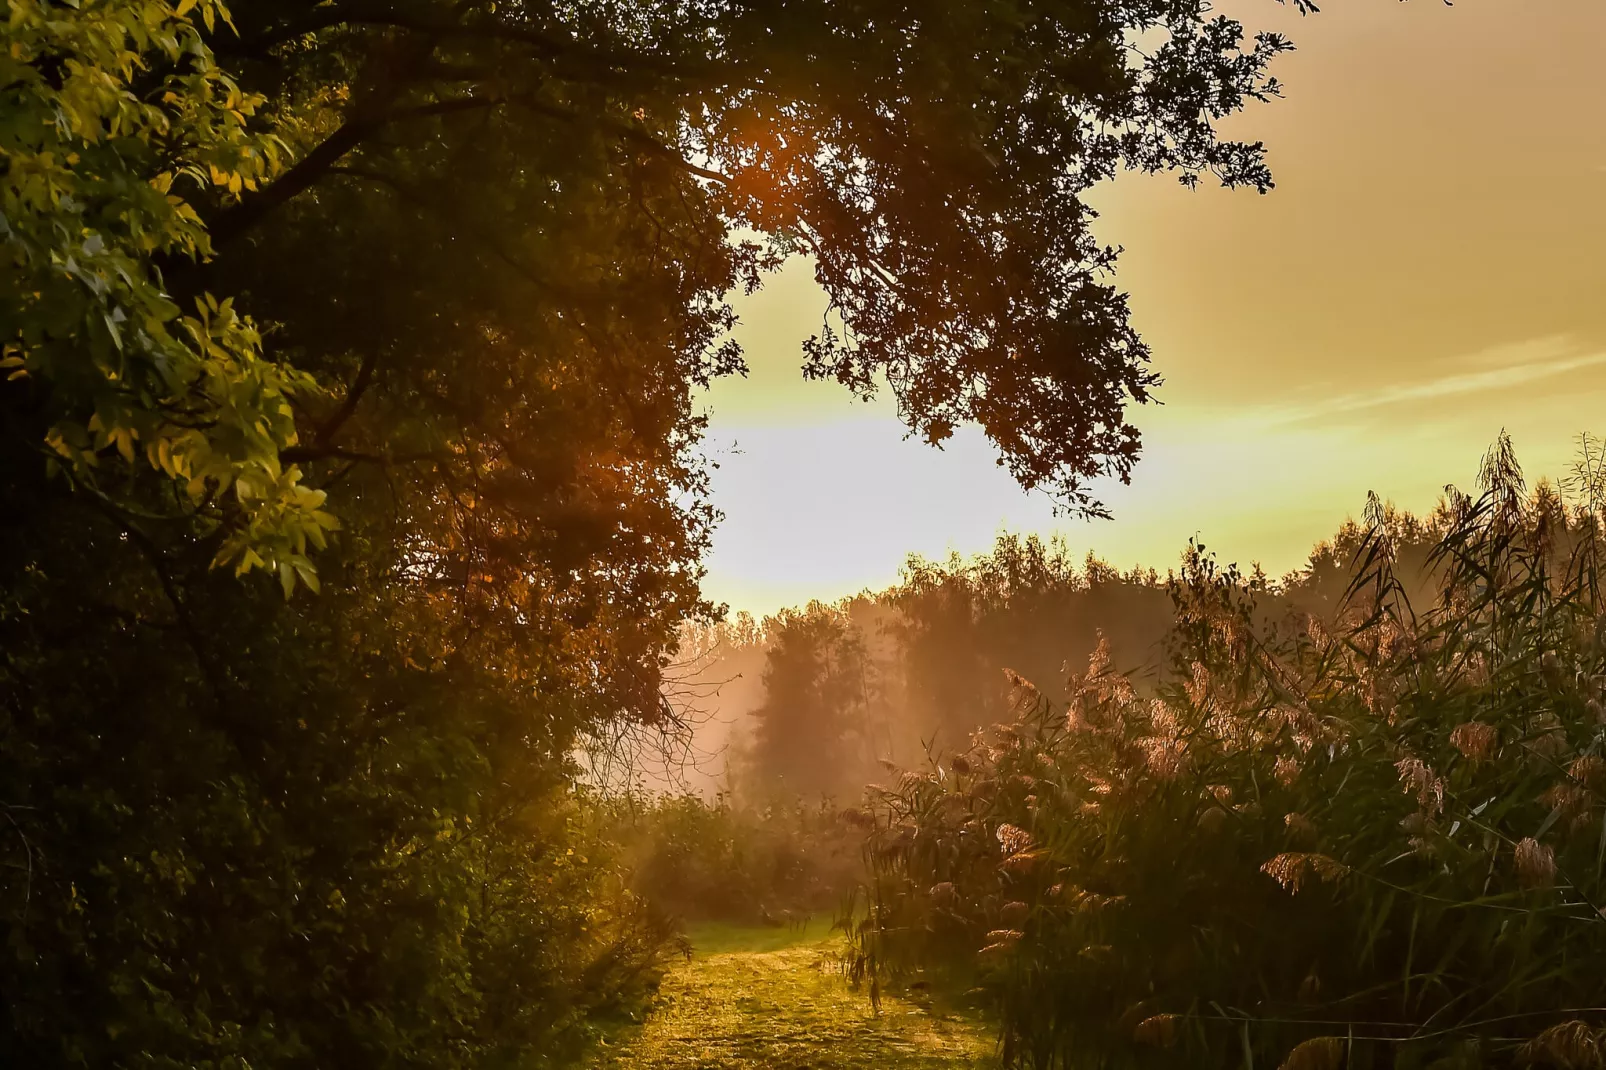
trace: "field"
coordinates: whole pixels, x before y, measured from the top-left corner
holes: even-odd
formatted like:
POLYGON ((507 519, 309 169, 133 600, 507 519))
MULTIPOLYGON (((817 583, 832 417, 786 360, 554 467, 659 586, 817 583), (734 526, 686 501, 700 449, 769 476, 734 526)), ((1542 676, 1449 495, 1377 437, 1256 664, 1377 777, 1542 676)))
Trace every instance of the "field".
POLYGON ((927 1001, 884 997, 878 1014, 864 992, 851 990, 838 967, 841 937, 825 933, 825 923, 816 919, 803 936, 779 930, 713 925, 695 926, 688 934, 694 949, 691 959, 671 970, 645 1023, 611 1038, 594 1063, 595 1070, 714 1070, 738 1067, 762 1067, 768 1070, 937 1070, 952 1067, 994 1067, 992 1031, 973 1017, 930 1005, 927 1001))

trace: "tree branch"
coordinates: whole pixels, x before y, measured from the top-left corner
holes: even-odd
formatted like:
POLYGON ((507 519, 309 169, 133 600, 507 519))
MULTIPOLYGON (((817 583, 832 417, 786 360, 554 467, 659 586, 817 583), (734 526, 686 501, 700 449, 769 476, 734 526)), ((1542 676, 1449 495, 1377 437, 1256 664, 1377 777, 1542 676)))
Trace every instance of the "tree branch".
POLYGON ((315 433, 314 443, 321 446, 329 442, 354 413, 361 398, 371 384, 377 362, 377 352, 371 351, 364 356, 354 380, 347 390, 339 406, 319 427, 315 433))
POLYGON ((259 57, 275 46, 325 30, 345 26, 371 26, 412 31, 444 38, 468 38, 521 44, 533 50, 540 58, 553 62, 558 74, 573 82, 639 81, 638 71, 656 79, 714 84, 740 83, 755 88, 759 72, 739 65, 710 60, 688 63, 646 53, 591 48, 578 41, 529 26, 501 20, 465 22, 455 18, 405 13, 384 0, 347 0, 343 3, 317 6, 293 18, 240 39, 236 48, 240 54, 259 57))
POLYGON ((355 463, 368 463, 383 467, 389 467, 427 461, 441 461, 446 459, 446 455, 439 451, 429 451, 392 455, 369 453, 330 445, 292 446, 279 452, 281 463, 301 463, 329 459, 346 460, 355 463))
POLYGON ((729 175, 691 163, 672 147, 658 140, 646 131, 604 116, 588 116, 576 111, 524 97, 512 97, 508 102, 538 114, 576 125, 593 124, 690 174, 726 185, 732 181, 729 175))
POLYGON ((503 98, 469 97, 451 99, 413 107, 394 110, 372 117, 353 116, 270 185, 238 202, 209 224, 208 228, 214 252, 231 243, 300 193, 308 189, 344 156, 388 123, 498 106, 503 98))

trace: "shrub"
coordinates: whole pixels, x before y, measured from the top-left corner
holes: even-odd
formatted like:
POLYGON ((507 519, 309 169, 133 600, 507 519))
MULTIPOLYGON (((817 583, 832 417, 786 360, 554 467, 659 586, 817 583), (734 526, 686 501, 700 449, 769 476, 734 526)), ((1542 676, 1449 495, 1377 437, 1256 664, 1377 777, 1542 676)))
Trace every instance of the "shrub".
POLYGON ((685 919, 760 922, 828 915, 862 878, 861 848, 864 831, 853 824, 854 813, 841 811, 827 800, 817 804, 780 800, 761 806, 742 806, 722 794, 711 802, 692 794, 660 799, 637 807, 622 836, 630 845, 633 874, 632 887, 656 907, 685 919))

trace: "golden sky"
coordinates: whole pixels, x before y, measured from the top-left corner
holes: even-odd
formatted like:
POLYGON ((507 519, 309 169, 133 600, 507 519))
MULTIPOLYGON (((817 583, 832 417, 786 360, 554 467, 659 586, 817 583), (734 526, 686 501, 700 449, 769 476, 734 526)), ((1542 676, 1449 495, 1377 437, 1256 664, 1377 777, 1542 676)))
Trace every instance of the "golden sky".
POLYGON ((707 395, 715 503, 726 513, 709 564, 708 595, 755 612, 893 583, 906 554, 984 551, 1000 530, 1054 532, 1118 565, 1170 566, 1194 534, 1227 559, 1281 573, 1299 565, 1312 544, 1360 509, 1369 488, 1411 509, 1430 509, 1446 482, 1470 486, 1482 451, 1504 426, 1531 475, 1562 473, 1579 432, 1606 429, 1606 0, 1327 0, 1320 15, 1304 18, 1270 0, 1222 0, 1218 7, 1253 28, 1282 29, 1298 46, 1276 66, 1286 96, 1234 119, 1230 134, 1267 143, 1278 188, 1269 194, 1181 189, 1173 178, 1124 175, 1097 192, 1102 238, 1125 248, 1118 277, 1165 381, 1160 405, 1134 411, 1147 445, 1130 487, 1110 486, 1111 522, 1056 521, 1048 498, 1022 493, 998 467, 980 434, 962 432, 941 451, 903 438, 888 401, 857 405, 839 387, 801 382, 799 342, 818 326, 825 303, 805 263, 790 265, 764 292, 737 303, 752 376, 718 385, 707 395))

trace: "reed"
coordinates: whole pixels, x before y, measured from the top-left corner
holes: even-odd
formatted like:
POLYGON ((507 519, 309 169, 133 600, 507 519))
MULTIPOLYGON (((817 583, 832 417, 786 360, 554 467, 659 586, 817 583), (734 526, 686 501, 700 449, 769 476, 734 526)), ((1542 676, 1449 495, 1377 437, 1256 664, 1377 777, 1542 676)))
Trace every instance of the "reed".
POLYGON ((1401 565, 1401 518, 1372 498, 1349 557, 1344 591, 1329 611, 1296 610, 1266 584, 1193 548, 1169 588, 1175 611, 1165 675, 1142 687, 1112 667, 1104 647, 1070 683, 1068 703, 1049 703, 1026 679, 1011 678, 1009 716, 958 753, 938 756, 873 794, 865 906, 850 925, 853 967, 878 993, 923 971, 978 990, 998 1013, 1005 1061, 1039 1070, 1162 1065, 1318 1067, 1540 1065, 1600 1067, 1606 1013, 1606 801, 1606 647, 1601 544, 1606 517, 1598 442, 1585 438, 1578 468, 1561 486, 1528 487, 1504 436, 1485 459, 1476 496, 1450 490, 1434 516, 1409 523, 1413 547, 1430 535, 1421 567, 1401 565))

